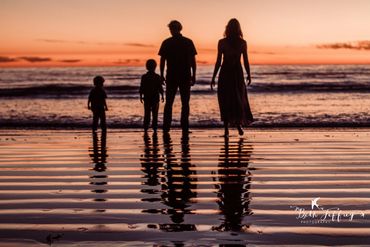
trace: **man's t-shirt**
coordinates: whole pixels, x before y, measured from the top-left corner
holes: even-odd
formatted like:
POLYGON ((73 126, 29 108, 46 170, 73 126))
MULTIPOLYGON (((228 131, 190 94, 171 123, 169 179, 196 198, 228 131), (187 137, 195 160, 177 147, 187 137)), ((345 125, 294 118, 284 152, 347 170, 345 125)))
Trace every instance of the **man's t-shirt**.
POLYGON ((167 60, 167 81, 176 80, 190 80, 191 76, 191 63, 193 58, 197 53, 193 41, 179 34, 164 40, 161 46, 158 54, 163 57, 167 60))

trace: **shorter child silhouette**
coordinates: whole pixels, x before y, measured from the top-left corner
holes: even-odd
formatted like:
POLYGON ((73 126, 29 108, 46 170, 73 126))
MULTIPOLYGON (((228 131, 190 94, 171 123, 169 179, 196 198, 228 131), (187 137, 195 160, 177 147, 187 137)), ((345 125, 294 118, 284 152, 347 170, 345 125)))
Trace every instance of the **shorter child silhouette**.
POLYGON ((151 115, 152 115, 152 127, 155 132, 157 131, 158 121, 158 111, 159 107, 160 95, 163 103, 164 101, 163 94, 163 90, 162 86, 163 80, 161 76, 155 73, 155 71, 157 64, 155 60, 149 59, 146 63, 146 69, 148 70, 146 74, 142 75, 141 80, 140 89, 139 94, 140 92, 140 102, 144 103, 144 130, 147 131, 149 127, 151 115))
POLYGON ((106 117, 105 113, 108 109, 106 102, 107 95, 103 87, 104 81, 105 81, 103 77, 101 76, 97 76, 93 78, 94 87, 90 92, 88 100, 88 109, 92 109, 91 110, 93 114, 93 122, 92 127, 93 131, 96 131, 98 126, 99 118, 100 120, 100 125, 103 131, 106 131, 106 117))

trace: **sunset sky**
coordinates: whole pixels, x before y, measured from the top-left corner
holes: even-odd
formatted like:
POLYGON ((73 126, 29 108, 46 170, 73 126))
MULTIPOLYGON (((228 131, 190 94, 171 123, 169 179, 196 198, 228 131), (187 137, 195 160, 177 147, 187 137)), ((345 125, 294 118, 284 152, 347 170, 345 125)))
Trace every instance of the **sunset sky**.
POLYGON ((250 59, 252 64, 324 64, 331 63, 370 64, 370 0, 193 0, 24 0, 0 0, 0 67, 29 66, 140 65, 148 58, 158 59, 157 53, 162 40, 169 37, 167 25, 171 19, 178 19, 183 25, 183 35, 192 39, 198 51, 197 60, 199 64, 213 64, 216 56, 216 48, 218 39, 222 38, 225 25, 230 18, 236 17, 241 23, 245 38, 248 42, 250 59))

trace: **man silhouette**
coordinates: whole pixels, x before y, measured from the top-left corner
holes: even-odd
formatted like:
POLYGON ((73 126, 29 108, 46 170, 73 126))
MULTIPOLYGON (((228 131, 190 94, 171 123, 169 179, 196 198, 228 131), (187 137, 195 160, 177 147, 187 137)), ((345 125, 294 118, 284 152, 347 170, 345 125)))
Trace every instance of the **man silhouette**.
POLYGON ((172 116, 172 108, 177 91, 179 87, 182 107, 181 112, 181 125, 183 132, 189 132, 189 112, 190 88, 194 85, 196 77, 196 66, 195 55, 197 54, 193 41, 181 35, 182 26, 179 21, 173 20, 168 24, 172 37, 169 38, 163 41, 158 54, 161 56, 160 63, 160 74, 164 79, 164 69, 167 64, 166 83, 166 101, 164 109, 163 132, 169 132, 171 126, 172 116))

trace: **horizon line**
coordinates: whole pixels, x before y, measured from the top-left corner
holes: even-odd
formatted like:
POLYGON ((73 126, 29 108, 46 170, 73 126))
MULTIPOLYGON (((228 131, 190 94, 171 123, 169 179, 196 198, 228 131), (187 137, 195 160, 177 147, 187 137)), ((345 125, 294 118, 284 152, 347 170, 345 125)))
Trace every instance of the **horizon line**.
MULTIPOLYGON (((44 64, 36 65, 31 65, 0 65, 0 68, 65 68, 88 67, 145 67, 145 64, 124 64, 120 65, 114 64, 116 65, 110 64, 89 64, 79 65, 75 64, 53 65, 46 65, 44 64)), ((315 66, 326 65, 346 65, 350 66, 359 65, 370 65, 370 62, 362 62, 364 63, 359 62, 351 63, 341 62, 325 63, 327 62, 311 63, 306 63, 302 62, 304 63, 250 63, 251 66, 255 65, 260 66, 286 66, 290 65, 305 66, 312 66, 317 65, 315 66)), ((208 64, 200 63, 196 66, 201 67, 205 67, 214 66, 214 64, 208 64)))

